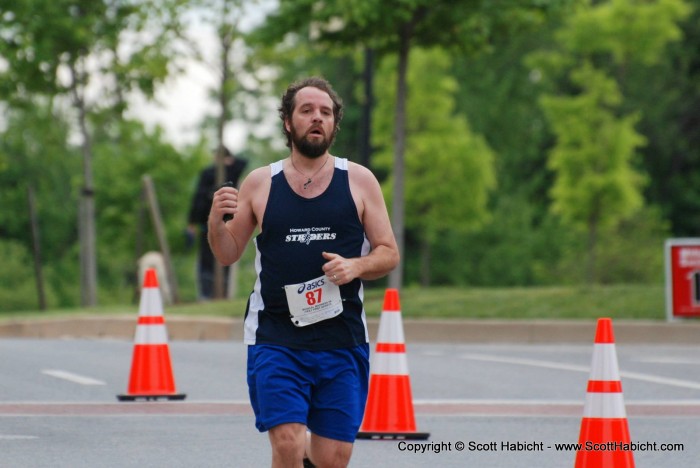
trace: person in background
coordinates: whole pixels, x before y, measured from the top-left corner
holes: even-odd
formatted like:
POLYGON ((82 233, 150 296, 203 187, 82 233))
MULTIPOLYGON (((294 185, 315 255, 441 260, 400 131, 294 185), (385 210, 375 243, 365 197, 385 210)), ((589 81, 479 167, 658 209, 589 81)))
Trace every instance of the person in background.
POLYGON ((342 117, 342 102, 328 82, 321 78, 310 78, 290 85, 284 94, 279 110, 290 153, 286 158, 250 172, 239 189, 224 187, 215 192, 209 218, 209 241, 216 258, 226 266, 238 261, 255 231, 257 281, 249 299, 244 322, 244 341, 248 346, 248 387, 257 429, 268 434, 272 450, 272 467, 343 467, 348 465, 356 436, 364 414, 369 380, 369 341, 363 302, 365 281, 383 277, 397 266, 399 255, 380 185, 369 169, 329 153, 342 117), (223 215, 234 215, 226 222, 223 215))
MULTIPOLYGON (((216 183, 216 164, 211 164, 201 171, 193 197, 188 217, 187 235, 191 239, 197 239, 198 249, 196 268, 198 300, 211 300, 214 296, 214 269, 215 261, 207 239, 207 223, 213 195, 217 188, 216 183)), ((248 161, 233 154, 224 145, 223 149, 224 153, 225 181, 231 181, 234 186, 238 186, 239 180, 247 165, 248 161)), ((229 274, 229 268, 225 266, 223 278, 227 279, 229 274)), ((225 279, 224 284, 225 297, 229 281, 225 279)))

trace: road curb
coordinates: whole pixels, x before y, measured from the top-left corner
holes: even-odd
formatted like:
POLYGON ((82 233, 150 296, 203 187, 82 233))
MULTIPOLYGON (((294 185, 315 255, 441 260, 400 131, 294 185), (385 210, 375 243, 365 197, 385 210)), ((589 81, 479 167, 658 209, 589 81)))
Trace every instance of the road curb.
MULTIPOLYGON (((405 342, 474 343, 592 343, 595 335, 596 320, 467 320, 403 319, 405 342)), ((137 322, 133 316, 105 316, 101 315, 64 318, 17 319, 0 321, 0 338, 55 338, 119 339, 132 340, 137 322)), ((670 322, 633 320, 613 320, 616 343, 696 345, 700 343, 700 322, 695 320, 670 322)), ((243 341, 243 322, 239 319, 208 317, 185 317, 172 315, 166 319, 170 340, 226 340, 243 341)), ((378 319, 369 319, 368 324, 370 339, 377 337, 378 319)))

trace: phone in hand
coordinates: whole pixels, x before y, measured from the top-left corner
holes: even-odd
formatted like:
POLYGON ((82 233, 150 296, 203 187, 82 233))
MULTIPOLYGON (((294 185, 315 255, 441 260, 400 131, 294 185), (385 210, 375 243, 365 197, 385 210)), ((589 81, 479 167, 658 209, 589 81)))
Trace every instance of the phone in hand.
MULTIPOLYGON (((234 218, 232 214, 224 214, 223 217, 223 221, 226 222, 234 218)), ((229 181, 226 181, 228 182, 223 183, 220 188, 227 187, 234 187, 234 186, 233 182, 229 181)))

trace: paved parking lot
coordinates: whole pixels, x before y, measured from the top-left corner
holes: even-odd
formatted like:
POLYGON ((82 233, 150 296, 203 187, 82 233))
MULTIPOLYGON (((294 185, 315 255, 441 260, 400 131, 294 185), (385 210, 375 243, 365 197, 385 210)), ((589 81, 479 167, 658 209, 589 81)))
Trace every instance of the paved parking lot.
MULTIPOLYGON (((245 386, 245 347, 237 341, 172 341, 170 347, 178 391, 188 394, 184 402, 118 402, 115 395, 126 392, 133 343, 119 339, 74 340, 1 339, 0 344, 0 449, 3 467, 227 467, 269 467, 268 438, 254 429, 245 386)), ((577 442, 593 344, 475 344, 407 343, 408 357, 418 431, 431 433, 427 441, 364 440, 357 442, 352 466, 422 467, 426 466, 539 467, 572 466, 576 452, 556 445, 577 442)), ((696 427, 700 412, 700 346, 617 344, 617 351, 632 441, 644 442, 647 450, 635 452, 637 467, 680 466, 694 467, 700 457, 696 427), (675 451, 660 451, 661 444, 668 444, 675 451)))

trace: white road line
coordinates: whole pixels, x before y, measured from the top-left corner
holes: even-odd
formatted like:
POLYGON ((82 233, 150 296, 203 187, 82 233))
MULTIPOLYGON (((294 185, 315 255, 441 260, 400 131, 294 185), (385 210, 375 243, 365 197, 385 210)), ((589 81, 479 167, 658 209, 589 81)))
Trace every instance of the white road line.
MULTIPOLYGON (((581 400, 550 400, 528 399, 420 399, 418 398, 413 400, 413 404, 429 406, 448 405, 452 404, 457 405, 503 405, 505 406, 512 405, 549 406, 566 405, 579 405, 583 406, 584 402, 581 400)), ((625 403, 630 405, 645 406, 674 406, 678 405, 691 406, 700 406, 700 400, 694 399, 686 399, 684 400, 626 400, 625 403)))
POLYGON ((417 405, 424 405, 428 406, 433 405, 504 405, 531 405, 535 406, 540 405, 583 405, 583 402, 579 400, 544 400, 522 399, 422 399, 418 398, 413 400, 413 403, 417 405))
POLYGON ((102 381, 89 377, 83 376, 73 373, 67 371, 59 370, 41 370, 42 374, 61 379, 69 381, 75 383, 83 385, 106 385, 106 383, 102 381))
POLYGON ((590 373, 590 367, 546 361, 520 358, 511 358, 491 355, 471 354, 464 354, 459 357, 465 359, 510 364, 514 364, 546 368, 579 372, 590 373))
MULTIPOLYGON (((579 372, 590 373, 590 366, 585 366, 573 365, 547 361, 529 359, 511 358, 490 355, 470 354, 466 354, 459 356, 463 359, 521 365, 553 369, 579 372)), ((620 378, 629 379, 649 382, 664 385, 700 390, 700 382, 689 381, 678 379, 662 377, 649 374, 620 371, 620 378)))
POLYGON ((667 364, 690 365, 700 365, 700 359, 674 358, 653 358, 645 358, 635 359, 636 362, 648 363, 661 364, 667 364))
POLYGON ((663 377, 640 373, 621 371, 619 375, 623 378, 643 381, 665 385, 700 390, 700 383, 698 382, 663 377))
POLYGON ((23 435, 8 435, 0 434, 0 440, 28 440, 37 439, 38 437, 39 436, 23 435))

